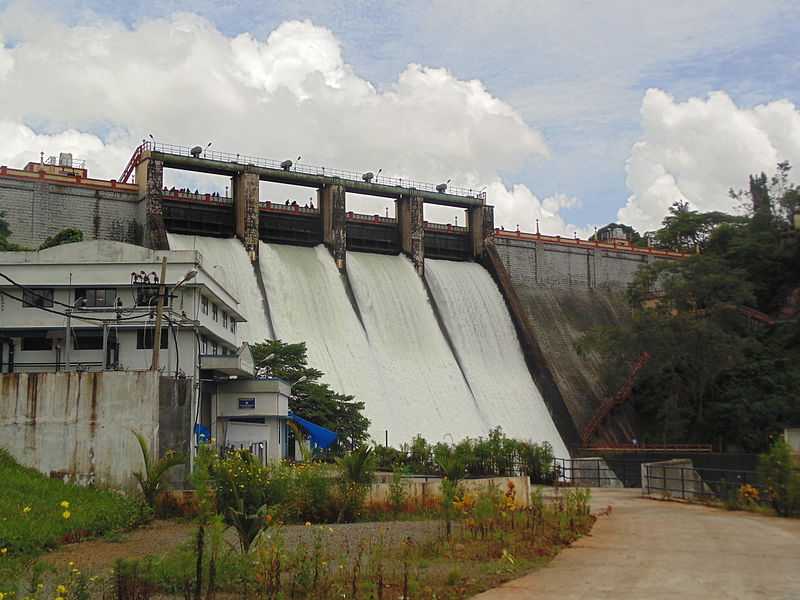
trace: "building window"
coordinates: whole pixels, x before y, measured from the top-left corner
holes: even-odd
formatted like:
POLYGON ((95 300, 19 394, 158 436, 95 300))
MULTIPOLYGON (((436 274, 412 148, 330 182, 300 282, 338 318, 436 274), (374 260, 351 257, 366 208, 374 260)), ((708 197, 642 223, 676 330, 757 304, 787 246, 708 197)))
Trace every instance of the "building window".
POLYGON ((227 329, 228 325, 228 314, 227 312, 223 310, 222 313, 222 320, 223 328, 227 329))
MULTIPOLYGON (((137 349, 153 349, 154 341, 154 328, 138 329, 137 332, 137 349)), ((169 332, 163 327, 161 332, 160 349, 168 349, 169 332)))
POLYGON ((236 325, 237 323, 235 319, 231 318, 230 328, 231 332, 235 333, 236 331, 236 325))
POLYGON ((208 340, 206 336, 201 336, 201 354, 206 355, 208 352, 208 340))
POLYGON ((25 337, 21 338, 21 351, 47 351, 52 350, 53 344, 53 340, 42 336, 38 336, 34 337, 25 337))
POLYGON ((217 355, 218 353, 218 346, 217 342, 212 342, 211 345, 211 354, 213 355, 217 355))
POLYGON ((207 315, 208 315, 208 311, 209 307, 208 308, 209 301, 208 303, 208 298, 202 295, 201 300, 201 310, 202 314, 207 315))
POLYGON ((218 308, 216 304, 212 302, 212 317, 214 321, 218 321, 218 308))
MULTIPOLYGON (((74 349, 79 350, 101 350, 103 347, 103 339, 101 331, 76 331, 73 333, 74 349)), ((152 347, 152 339, 149 346, 152 347)), ((162 347, 166 347, 164 345, 162 339, 162 347)))
POLYGON ((23 306, 27 308, 30 307, 40 307, 49 308, 53 307, 53 300, 54 290, 51 288, 40 288, 32 289, 23 289, 23 306))
POLYGON ((113 307, 116 297, 116 289, 112 288, 84 288, 75 290, 75 297, 76 301, 81 299, 85 300, 84 306, 89 307, 113 307))
POLYGON ((134 287, 137 306, 149 306, 156 307, 158 299, 159 286, 148 285, 134 287))
POLYGON ((222 354, 223 356, 227 356, 229 354, 228 349, 227 347, 223 346, 222 349, 222 354))

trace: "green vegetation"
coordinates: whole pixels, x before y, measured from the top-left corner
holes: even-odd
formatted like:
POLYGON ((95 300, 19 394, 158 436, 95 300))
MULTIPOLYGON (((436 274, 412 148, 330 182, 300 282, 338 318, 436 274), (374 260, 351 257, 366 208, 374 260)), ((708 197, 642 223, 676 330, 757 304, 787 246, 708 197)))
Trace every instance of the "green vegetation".
POLYGON ((281 378, 291 383, 298 382, 293 387, 289 407, 295 414, 338 434, 337 442, 330 452, 336 455, 342 454, 344 450, 358 447, 369 441, 369 420, 363 415, 364 403, 354 400, 353 396, 336 393, 326 384, 319 382, 324 373, 307 365, 307 352, 305 343, 288 344, 278 340, 266 340, 265 342, 253 345, 252 350, 255 361, 267 374, 281 378))
POLYGON ((551 446, 546 442, 539 444, 508 438, 498 426, 491 431, 487 437, 467 438, 453 445, 442 442, 431 444, 421 436, 415 437, 410 444, 404 444, 399 450, 389 447, 377 446, 375 450, 379 469, 388 471, 400 468, 417 475, 443 475, 443 469, 436 457, 452 454, 457 457, 463 468, 464 474, 475 477, 482 476, 500 476, 524 473, 530 476, 532 481, 542 483, 551 481, 553 469, 553 455, 551 446))
POLYGON ((0 480, 4 483, 0 500, 0 582, 7 581, 19 574, 22 565, 38 553, 61 544, 136 526, 144 520, 146 513, 139 502, 114 492, 79 486, 48 478, 32 469, 22 467, 4 451, 0 449, 0 480))
POLYGON ((21 251, 27 249, 9 241, 12 232, 8 223, 5 219, 5 212, 0 210, 0 251, 21 251))
POLYGON ((116 565, 113 586, 127 598, 146 598, 165 593, 197 598, 229 597, 346 599, 365 598, 464 598, 507 581, 546 563, 562 548, 589 531, 594 521, 588 510, 589 493, 584 490, 571 490, 547 505, 537 493, 529 507, 516 502, 516 493, 512 484, 505 491, 489 486, 473 497, 461 493, 454 505, 454 526, 450 538, 440 529, 413 539, 388 541, 380 536, 369 536, 351 544, 340 529, 308 525, 300 528, 287 528, 273 521, 256 537, 246 553, 212 541, 221 537, 218 524, 206 528, 205 543, 202 535, 165 556, 120 562, 116 565))
POLYGON ((758 473, 762 486, 766 489, 767 499, 777 514, 781 516, 800 516, 800 466, 789 445, 782 437, 778 437, 768 451, 760 456, 758 473))
POLYGON ((135 478, 139 484, 143 497, 150 508, 155 508, 156 499, 162 488, 164 477, 169 469, 187 463, 184 455, 169 451, 159 459, 151 454, 147 440, 139 432, 133 432, 139 445, 142 455, 144 466, 144 471, 134 473, 135 478))
POLYGON ((49 237, 40 245, 38 249, 42 250, 64 244, 79 242, 83 241, 83 232, 77 229, 71 228, 65 228, 54 235, 49 237))
POLYGON ((603 362, 604 383, 611 394, 621 386, 632 363, 644 350, 653 356, 636 380, 633 403, 641 424, 640 441, 659 443, 713 443, 722 450, 763 451, 788 422, 800 420, 800 406, 795 399, 800 383, 800 329, 795 316, 800 285, 800 236, 791 226, 800 191, 788 181, 789 165, 781 162, 776 175, 769 180, 765 175, 750 178, 750 190, 731 194, 750 210, 743 216, 696 212, 685 203, 676 203, 654 236, 659 246, 692 251, 697 246, 703 251, 682 261, 660 261, 641 268, 627 292, 633 317, 621 326, 593 330, 583 338, 578 349, 597 354, 603 362), (748 308, 774 315, 775 323, 754 319, 742 312, 748 308))

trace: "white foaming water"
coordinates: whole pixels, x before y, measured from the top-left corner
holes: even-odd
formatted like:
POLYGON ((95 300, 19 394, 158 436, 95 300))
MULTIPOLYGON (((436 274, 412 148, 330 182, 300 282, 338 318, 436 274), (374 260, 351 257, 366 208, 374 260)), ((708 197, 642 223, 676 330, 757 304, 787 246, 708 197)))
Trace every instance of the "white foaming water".
POLYGON ((187 235, 168 233, 169 247, 174 250, 198 250, 201 254, 208 270, 218 282, 231 292, 239 302, 239 310, 248 321, 237 326, 237 332, 240 340, 252 343, 257 343, 273 337, 264 308, 264 299, 258 284, 255 272, 244 247, 237 238, 216 238, 203 236, 187 235))
MULTIPOLYGON (((409 260, 405 257, 350 252, 347 256, 347 272, 372 351, 380 367, 389 395, 376 401, 392 404, 396 420, 385 425, 374 423, 380 431, 389 428, 389 443, 394 446, 409 441, 418 433, 431 440, 441 440, 450 434, 457 440, 466 436, 485 435, 491 426, 491 415, 483 413, 475 400, 441 331, 423 284, 409 260)), ((367 414, 371 417, 369 400, 367 414)))
POLYGON ((569 455, 527 367, 513 324, 501 293, 487 271, 478 264, 426 259, 425 264, 426 280, 470 387, 481 408, 489 414, 492 425, 499 425, 510 437, 550 442, 556 457, 569 455))
POLYGON ((306 342, 309 365, 325 373, 323 380, 337 392, 352 395, 366 404, 366 413, 372 422, 371 433, 376 440, 384 440, 383 429, 395 420, 394 407, 388 399, 392 396, 383 386, 384 380, 355 311, 347 294, 344 281, 327 249, 323 245, 313 248, 261 243, 259 262, 276 336, 283 341, 292 343, 306 342))

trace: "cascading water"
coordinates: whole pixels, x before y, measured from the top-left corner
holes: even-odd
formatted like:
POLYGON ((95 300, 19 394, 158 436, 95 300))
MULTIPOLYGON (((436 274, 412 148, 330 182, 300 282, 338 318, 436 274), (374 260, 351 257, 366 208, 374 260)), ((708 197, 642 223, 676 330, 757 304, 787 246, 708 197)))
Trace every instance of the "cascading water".
POLYGON ((263 295, 259 287, 257 278, 244 247, 237 238, 217 238, 202 236, 174 234, 168 233, 169 247, 174 250, 198 250, 207 266, 207 270, 227 289, 231 291, 240 303, 239 309, 248 321, 237 325, 240 339, 250 342, 260 342, 273 336, 266 317, 263 295))
POLYGON ((389 443, 395 445, 408 441, 419 432, 428 439, 441 440, 450 433, 454 439, 485 434, 492 424, 477 404, 440 329, 422 282, 408 259, 403 256, 390 256, 352 252, 347 254, 347 272, 373 354, 379 365, 389 396, 378 401, 392 403, 397 419, 390 423, 372 423, 379 432, 389 429, 389 443))
POLYGON ((569 455, 547 409, 540 392, 533 381, 523 356, 514 326, 499 290, 488 272, 478 264, 426 259, 425 264, 426 280, 469 386, 480 407, 491 415, 491 422, 502 427, 509 436, 521 439, 548 440, 557 456, 569 455))
POLYGON ((241 340, 256 343, 273 336, 286 342, 306 342, 310 366, 325 372, 324 380, 336 391, 352 395, 365 403, 365 414, 371 421, 370 433, 376 441, 383 442, 388 429, 389 444, 397 446, 420 434, 433 441, 483 435, 499 424, 511 437, 551 442, 556 455, 567 456, 566 450, 524 362, 521 349, 504 301, 488 273, 477 264, 426 260, 426 275, 431 297, 407 257, 350 252, 347 256, 347 276, 341 275, 327 249, 260 243, 259 272, 267 298, 263 297, 257 275, 239 240, 169 234, 170 248, 182 250, 198 249, 216 277, 240 300, 240 310, 249 321, 239 328, 241 340), (266 317, 265 302, 273 329, 266 317))

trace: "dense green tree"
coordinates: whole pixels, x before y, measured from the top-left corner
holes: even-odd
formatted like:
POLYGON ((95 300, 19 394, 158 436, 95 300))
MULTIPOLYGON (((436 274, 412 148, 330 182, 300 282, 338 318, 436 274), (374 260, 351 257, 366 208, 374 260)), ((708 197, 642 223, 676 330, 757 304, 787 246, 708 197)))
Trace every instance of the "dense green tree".
POLYGON ((337 450, 350 449, 361 445, 369 440, 368 430, 369 421, 363 414, 364 402, 355 400, 352 396, 336 393, 328 385, 320 381, 324 373, 307 365, 307 351, 305 343, 285 343, 280 340, 266 340, 251 347, 255 362, 267 374, 281 378, 293 384, 290 408, 295 414, 312 422, 334 431, 338 433, 337 450))
POLYGON ((64 244, 79 242, 83 241, 83 232, 77 229, 71 228, 65 228, 54 235, 49 237, 39 246, 39 250, 43 250, 52 247, 64 244))
POLYGON ((12 232, 8 223, 5 219, 5 212, 0 211, 0 251, 13 251, 22 250, 22 247, 9 241, 12 232))
POLYGON ((657 442, 711 442, 727 448, 761 451, 784 424, 800 417, 800 406, 795 397, 800 385, 800 326, 796 320, 780 320, 772 327, 742 315, 746 307, 777 314, 792 290, 800 290, 800 236, 790 226, 796 205, 797 188, 788 182, 789 164, 781 163, 776 176, 768 180, 764 174, 751 177, 748 191, 733 193, 747 210, 747 216, 731 216, 718 213, 700 213, 681 203, 674 204, 656 236, 660 243, 689 250, 696 243, 704 252, 681 261, 661 261, 641 268, 627 291, 634 318, 619 326, 592 330, 578 344, 581 351, 598 353, 602 358, 604 383, 610 391, 616 390, 627 376, 631 363, 645 350, 653 357, 637 378, 633 403, 642 426, 641 440, 657 442))

